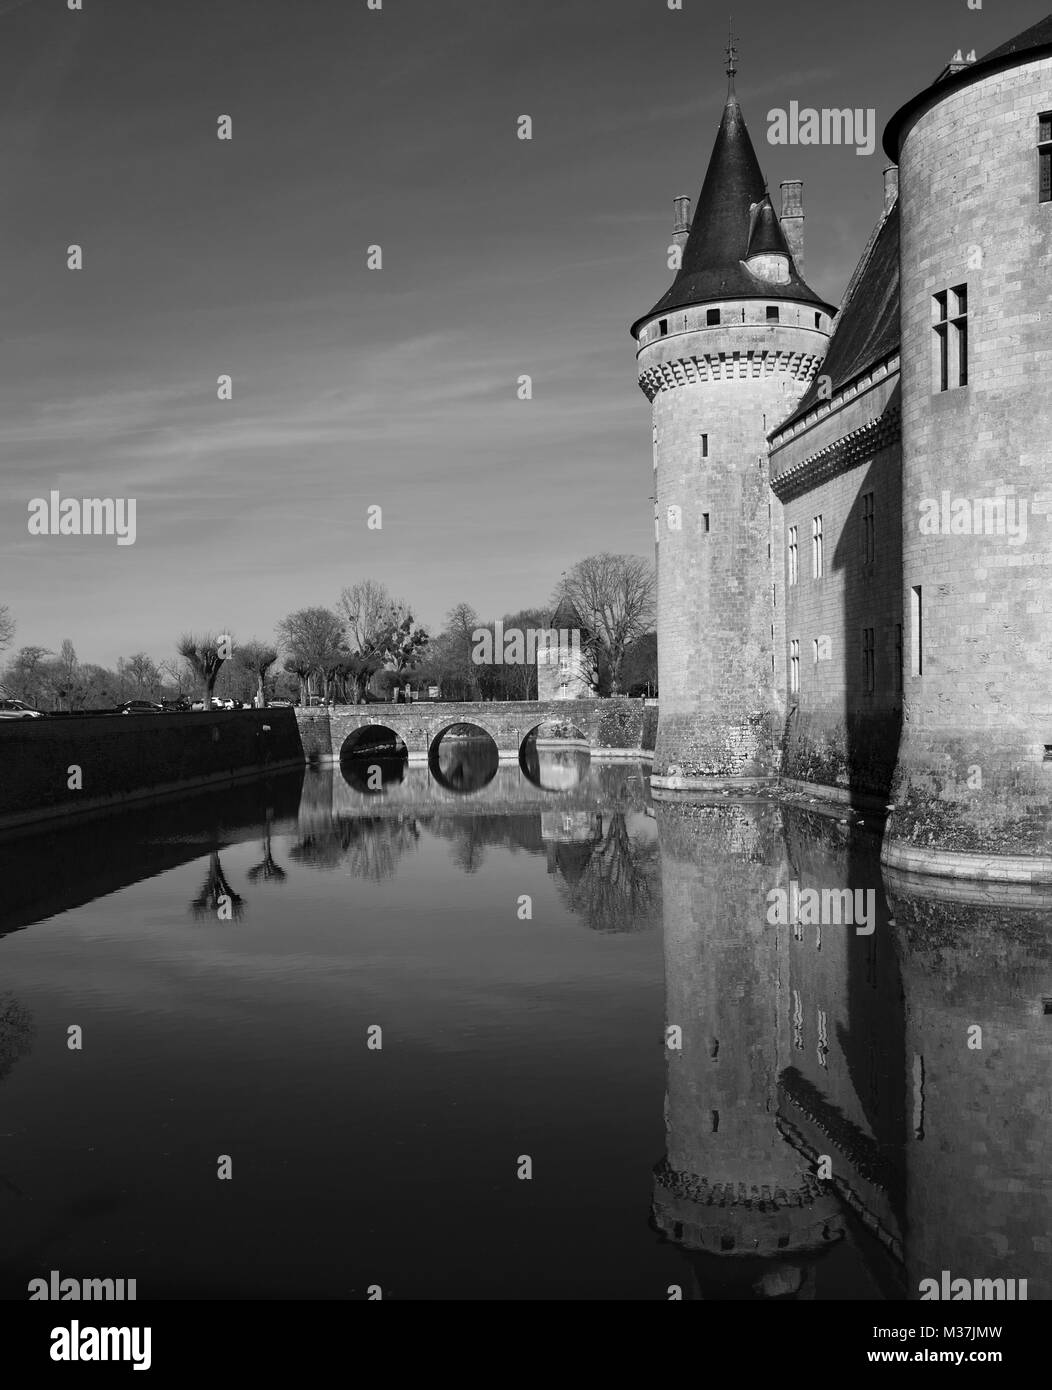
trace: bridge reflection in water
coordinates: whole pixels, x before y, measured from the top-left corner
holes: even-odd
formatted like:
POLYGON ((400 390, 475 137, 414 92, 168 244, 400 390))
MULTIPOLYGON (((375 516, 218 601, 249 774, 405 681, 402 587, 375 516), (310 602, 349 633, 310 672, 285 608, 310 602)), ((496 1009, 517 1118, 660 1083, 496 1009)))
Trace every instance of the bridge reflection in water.
MULTIPOLYGON (((521 765, 491 765, 469 738, 454 739, 440 769, 405 766, 398 749, 374 742, 334 765, 5 842, 4 930, 19 936, 0 943, 0 964, 23 961, 25 982, 0 991, 0 1081, 34 1063, 42 962, 83 974, 78 944, 98 900, 136 946, 135 884, 149 883, 166 959, 188 942, 195 971, 210 959, 247 962, 239 1025, 289 1008, 288 991, 310 1008, 309 1042, 284 1034, 284 1064, 303 1086, 297 1055, 353 1057, 337 1020, 394 1010, 408 983, 418 1010, 439 1010, 429 1032, 442 1039, 453 1025, 442 1010, 460 970, 466 983, 451 1003, 474 1039, 490 1025, 475 973, 481 967, 503 1001, 524 992, 523 1053, 491 1061, 486 1046, 439 1047, 442 1068, 393 1071, 355 1071, 354 1132, 300 1130, 283 1163, 283 1183, 299 1162, 310 1178, 282 1193, 290 1222, 275 1250, 232 1274, 263 1296, 281 1291, 290 1249, 322 1270, 320 1296, 346 1283, 347 1241, 298 1216, 296 1191, 328 1194, 347 1213, 382 1201, 414 1230, 452 1204, 465 1263, 462 1296, 487 1296, 495 1270, 523 1296, 595 1296, 594 1259, 573 1260, 564 1202, 531 1206, 500 1193, 484 1157, 498 1104, 531 1111, 535 1148, 554 1134, 595 1184, 577 1192, 574 1231, 598 1202, 604 1228, 620 1223, 624 1262, 603 1261, 606 1295, 724 1299, 917 1299, 923 1278, 1028 1279, 1030 1300, 1049 1297, 1052 993, 1049 899, 1033 892, 935 888, 881 873, 879 828, 768 800, 650 803, 645 768, 591 761, 563 730, 561 743, 524 752, 521 765), (771 891, 793 887, 872 893, 872 932, 825 920, 774 926, 767 918, 771 891), (358 893, 383 888, 387 927, 349 972, 329 917, 348 877, 358 893), (429 1165, 401 1168, 415 1116, 467 1066, 476 1068, 458 1103, 456 1128, 429 1131, 429 1165), (663 928, 665 1017, 654 1006, 609 953, 663 928), (537 905, 552 885, 571 932, 543 935, 538 921, 509 922, 508 899, 525 885, 537 905), (361 1192, 348 1185, 374 1105, 392 1131, 361 1192), (436 919, 431 899, 413 896, 434 883, 436 855, 494 893, 483 901, 461 876, 446 888, 454 916, 436 919), (586 1096, 561 1091, 593 1044, 580 1019, 592 1018, 597 1069, 586 1096), (515 1268, 497 1268, 507 1244, 485 1245, 488 1231, 505 1219, 516 1232, 515 1268), (663 1044, 665 1142, 632 1147, 662 1113, 656 1045, 663 1044), (366 980, 368 1008, 355 1006, 356 978, 371 958, 389 960, 391 973, 366 980), (473 931, 470 962, 450 961, 456 919, 473 931), (417 915, 423 925, 401 961, 394 923, 417 915), (628 1019, 652 1020, 647 1070, 628 1019), (603 1126, 604 1176, 587 1160, 595 1126, 603 1126), (573 1045, 543 1043, 562 1009, 573 1045), (292 983, 265 964, 288 950, 292 983), (583 978, 576 935, 594 944, 583 978), (500 901, 505 955, 489 916, 500 901), (71 925, 64 957, 46 950, 71 925), (19 932, 45 917, 56 918, 46 933, 19 932), (360 773, 379 758, 380 786, 360 773), (538 1068, 538 1089, 516 1092, 538 1068)), ((11 1090, 10 1163, 26 1182, 37 1151, 66 1153, 60 1085, 52 1095, 43 1069, 35 1093, 11 1090)), ((8 1204, 13 1243, 0 1261, 0 1295, 38 1273, 9 1252, 47 1246, 63 1268, 63 1235, 37 1227, 39 1204, 8 1204)), ((115 1267, 141 1269, 138 1230, 149 1219, 161 1233, 172 1195, 161 1188, 127 1227, 99 1226, 115 1267)), ((453 1228, 441 1228, 412 1253, 419 1296, 442 1296, 453 1228)), ((111 980, 107 1006, 140 1038, 141 986, 154 958, 132 956, 133 995, 111 980)), ((80 1171, 43 1159, 38 1195, 78 1208, 80 1171)), ((247 1074, 202 1040, 201 1078, 220 1065, 224 1095, 270 1064, 272 1038, 247 1074)), ((267 1098, 266 1130, 284 1133, 283 1105, 307 1122, 302 1100, 282 1099, 279 1076, 267 1098)), ((127 1134, 98 1134, 118 1151, 144 1143, 133 1106, 127 1134)), ((101 1091, 84 1099, 113 1126, 124 1123, 101 1091)), ((208 1287, 208 1214, 202 1206, 200 1280, 208 1287)), ((179 1056, 193 1056, 195 1026, 184 1031, 179 1056)), ((368 1219, 350 1244, 367 1250, 368 1219)), ((217 1026, 206 1009, 195 1027, 217 1026)), ((106 960, 121 951, 104 936, 106 960)))

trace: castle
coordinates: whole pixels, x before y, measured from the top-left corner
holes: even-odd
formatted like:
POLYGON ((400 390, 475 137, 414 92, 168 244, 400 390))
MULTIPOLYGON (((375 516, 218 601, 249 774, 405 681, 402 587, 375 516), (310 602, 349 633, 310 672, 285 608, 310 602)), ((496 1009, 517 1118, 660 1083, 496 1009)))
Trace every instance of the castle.
POLYGON ((678 269, 670 289, 633 325, 640 385, 652 405, 661 715, 651 783, 660 792, 794 790, 888 812, 882 855, 890 867, 975 879, 1052 882, 1052 546, 1048 384, 1052 361, 1052 24, 1052 14, 977 61, 954 61, 886 126, 883 212, 837 310, 805 281, 803 185, 784 181, 776 214, 734 89, 735 51, 728 48, 728 97, 693 219, 687 197, 674 200, 678 269))

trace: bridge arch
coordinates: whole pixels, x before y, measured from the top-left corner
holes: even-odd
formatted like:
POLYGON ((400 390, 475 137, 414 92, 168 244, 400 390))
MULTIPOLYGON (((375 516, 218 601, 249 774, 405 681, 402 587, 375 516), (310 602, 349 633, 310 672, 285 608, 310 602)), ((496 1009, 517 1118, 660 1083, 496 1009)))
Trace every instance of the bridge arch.
POLYGON ((577 786, 587 777, 591 762, 591 742, 587 733, 571 720, 548 716, 525 731, 519 744, 518 757, 520 771, 527 780, 544 792, 562 792, 577 786))
POLYGON ((432 776, 444 790, 466 794, 480 790, 496 777, 500 759, 500 743, 499 730, 489 727, 481 720, 463 718, 445 722, 438 728, 429 732, 428 765, 432 776), (452 734, 449 744, 444 742, 452 734))
POLYGON ((340 769, 345 781, 356 790, 366 794, 380 794, 387 786, 402 782, 408 765, 408 750, 405 740, 397 730, 386 724, 364 720, 348 731, 339 749, 340 769))

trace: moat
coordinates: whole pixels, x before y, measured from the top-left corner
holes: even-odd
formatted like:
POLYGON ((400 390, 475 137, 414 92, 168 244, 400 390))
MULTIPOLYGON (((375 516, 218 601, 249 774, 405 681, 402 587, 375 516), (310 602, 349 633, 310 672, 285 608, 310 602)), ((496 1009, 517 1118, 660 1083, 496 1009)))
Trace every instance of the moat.
POLYGON ((539 1299, 918 1299, 923 1279, 1026 1280, 1030 1301, 1050 1297, 1052 984, 1051 897, 1034 890, 930 886, 880 871, 880 826, 770 800, 652 801, 647 764, 599 761, 580 748, 536 748, 517 766, 453 741, 441 767, 411 766, 380 756, 381 787, 358 765, 317 767, 0 841, 4 890, 0 916, 0 1297, 25 1300, 30 1280, 50 1277, 135 1279, 138 1299, 329 1298, 539 1299), (865 932, 828 914, 772 926, 767 909, 774 890, 874 904, 865 932))

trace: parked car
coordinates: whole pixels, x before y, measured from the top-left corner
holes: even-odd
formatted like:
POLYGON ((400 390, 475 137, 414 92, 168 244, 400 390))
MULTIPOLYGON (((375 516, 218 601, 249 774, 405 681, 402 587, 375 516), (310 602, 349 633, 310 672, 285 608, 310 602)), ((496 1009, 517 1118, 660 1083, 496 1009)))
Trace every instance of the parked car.
POLYGON ((125 714, 158 714, 164 712, 164 706, 158 703, 142 699, 128 700, 117 707, 118 712, 125 714))
POLYGON ((191 702, 185 697, 181 697, 177 699, 163 699, 162 705, 165 712, 188 712, 192 709, 191 702))
POLYGON ((270 708, 294 708, 294 705, 292 701, 284 699, 273 699, 268 702, 270 708))
POLYGON ((29 719, 44 718, 43 712, 39 711, 22 701, 14 699, 2 699, 0 703, 0 719, 29 719))

